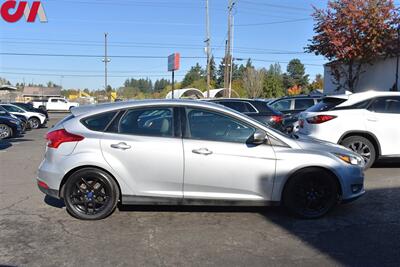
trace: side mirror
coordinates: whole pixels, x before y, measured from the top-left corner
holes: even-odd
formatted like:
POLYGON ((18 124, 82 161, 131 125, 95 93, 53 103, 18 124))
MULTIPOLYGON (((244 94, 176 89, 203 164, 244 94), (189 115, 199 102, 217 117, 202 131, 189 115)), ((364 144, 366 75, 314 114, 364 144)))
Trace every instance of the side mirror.
POLYGON ((266 132, 259 130, 257 130, 253 135, 252 139, 252 143, 257 145, 262 144, 265 142, 267 134, 266 133, 266 132))

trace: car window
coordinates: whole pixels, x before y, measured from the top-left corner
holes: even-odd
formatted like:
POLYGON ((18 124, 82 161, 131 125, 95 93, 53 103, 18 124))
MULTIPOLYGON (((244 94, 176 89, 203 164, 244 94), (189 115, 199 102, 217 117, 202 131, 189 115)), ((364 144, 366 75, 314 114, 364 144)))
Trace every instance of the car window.
POLYGON ((112 111, 114 112, 109 112, 91 116, 82 120, 82 123, 89 129, 95 131, 104 131, 106 127, 110 122, 112 120, 116 113, 116 111, 112 111))
POLYGON ((313 106, 314 106, 314 99, 295 99, 295 109, 298 110, 305 110, 313 106))
POLYGON ((59 101, 56 99, 51 99, 51 102, 55 103, 59 101))
POLYGON ((333 97, 328 97, 324 98, 317 104, 306 110, 309 112, 316 112, 327 111, 331 110, 337 106, 338 105, 346 101, 346 99, 337 98, 333 97))
POLYGON ((166 108, 158 109, 152 108, 150 109, 138 109, 128 110, 121 119, 118 129, 118 132, 124 134, 141 135, 148 136, 171 137, 173 136, 172 109, 170 108, 166 108))
POLYGON ((291 99, 286 99, 288 100, 281 100, 276 102, 270 105, 276 110, 281 111, 290 110, 291 108, 291 99))
POLYGON ((246 106, 244 102, 234 101, 223 101, 218 103, 220 104, 230 108, 242 113, 247 112, 247 110, 246 106))
POLYGON ((247 111, 247 112, 252 113, 257 113, 258 111, 249 103, 245 102, 244 104, 245 104, 247 111))
POLYGON ((387 113, 400 114, 400 97, 383 97, 377 99, 373 102, 369 108, 369 110, 374 112, 381 113, 387 113))
POLYGON ((3 108, 10 112, 13 112, 24 113, 24 111, 17 107, 16 106, 4 105, 3 108))
POLYGON ((217 141, 230 142, 238 142, 243 143, 247 142, 254 133, 256 129, 245 124, 235 119, 228 116, 216 113, 203 110, 193 109, 188 109, 187 112, 189 132, 190 132, 190 137, 194 139, 217 141))

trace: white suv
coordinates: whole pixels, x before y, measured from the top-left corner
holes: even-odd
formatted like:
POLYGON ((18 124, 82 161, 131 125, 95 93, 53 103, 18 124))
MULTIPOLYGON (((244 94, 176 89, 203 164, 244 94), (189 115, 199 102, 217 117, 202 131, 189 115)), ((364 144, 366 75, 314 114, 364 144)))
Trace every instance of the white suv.
POLYGON ((363 156, 366 162, 366 168, 368 168, 374 163, 376 159, 383 157, 400 157, 400 92, 382 92, 370 91, 369 92, 324 97, 321 102, 300 114, 299 119, 299 134, 307 135, 314 138, 340 144, 358 153, 363 156))

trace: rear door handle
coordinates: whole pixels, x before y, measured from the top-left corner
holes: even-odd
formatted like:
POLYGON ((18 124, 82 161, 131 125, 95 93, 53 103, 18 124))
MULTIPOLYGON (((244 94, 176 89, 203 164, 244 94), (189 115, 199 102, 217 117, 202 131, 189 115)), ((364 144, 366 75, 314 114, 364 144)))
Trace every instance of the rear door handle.
POLYGON ((124 142, 121 142, 117 144, 111 144, 111 148, 119 149, 124 150, 130 149, 132 147, 124 142))
POLYGON ((204 155, 209 155, 213 153, 213 152, 209 150, 206 148, 201 148, 197 149, 193 149, 192 152, 192 153, 204 155))

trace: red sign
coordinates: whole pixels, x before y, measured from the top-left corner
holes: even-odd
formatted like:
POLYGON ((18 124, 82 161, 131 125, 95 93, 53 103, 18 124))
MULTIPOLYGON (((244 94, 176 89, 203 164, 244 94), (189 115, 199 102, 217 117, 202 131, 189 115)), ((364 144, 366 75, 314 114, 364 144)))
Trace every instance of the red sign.
POLYGON ((12 23, 19 21, 23 16, 25 17, 27 22, 35 22, 36 17, 39 16, 40 22, 47 22, 47 18, 42 5, 41 1, 33 1, 30 8, 28 1, 21 1, 9 0, 4 2, 1 6, 0 13, 1 11, 1 17, 6 21, 12 23))
POLYGON ((168 71, 174 71, 179 70, 180 66, 180 55, 179 53, 175 53, 168 56, 168 71))

